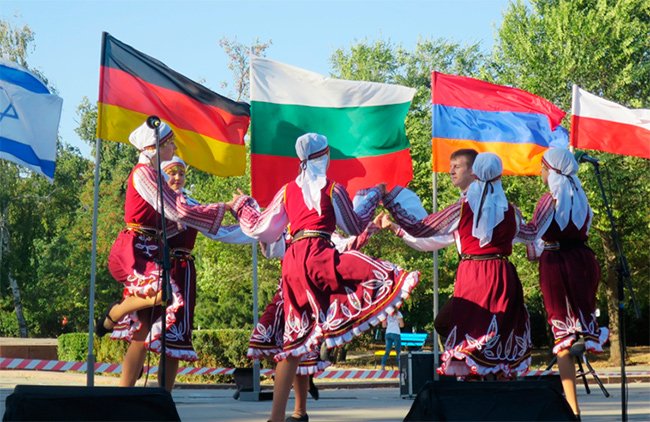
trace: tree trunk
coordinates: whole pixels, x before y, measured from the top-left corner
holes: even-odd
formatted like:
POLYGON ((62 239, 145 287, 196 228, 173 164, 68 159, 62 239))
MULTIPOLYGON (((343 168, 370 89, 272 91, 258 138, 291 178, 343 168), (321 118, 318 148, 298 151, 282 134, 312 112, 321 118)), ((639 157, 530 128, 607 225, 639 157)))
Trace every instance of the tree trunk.
POLYGON ((27 325, 23 313, 21 301, 20 291, 17 283, 15 279, 8 273, 8 277, 13 295, 15 309, 19 327, 21 338, 28 338, 27 325))
POLYGON ((613 243, 609 233, 600 232, 605 254, 606 288, 607 308, 609 317, 610 343, 610 355, 609 364, 619 366, 621 361, 619 338, 619 320, 618 309, 619 305, 618 290, 618 276, 617 269, 618 261, 613 243))

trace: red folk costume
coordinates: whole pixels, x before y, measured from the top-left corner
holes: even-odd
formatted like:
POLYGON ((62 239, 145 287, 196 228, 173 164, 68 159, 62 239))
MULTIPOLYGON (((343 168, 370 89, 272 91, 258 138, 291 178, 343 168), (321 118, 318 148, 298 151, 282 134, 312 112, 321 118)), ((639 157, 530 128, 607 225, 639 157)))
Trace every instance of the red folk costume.
MULTIPOLYGON (((171 264, 170 277, 177 285, 184 304, 174 312, 175 322, 166 330, 166 355, 185 361, 197 361, 198 357, 193 347, 192 338, 194 315, 196 300, 196 270, 192 253, 198 232, 195 228, 187 228, 168 240, 170 251, 171 264)), ((162 345, 158 333, 154 333, 155 341, 151 342, 150 347, 153 352, 160 353, 162 345)))
MULTIPOLYGON (((158 263, 161 254, 162 246, 160 231, 160 215, 157 210, 159 195, 157 184, 157 173, 151 165, 145 164, 150 158, 141 156, 140 163, 135 166, 128 179, 127 186, 124 219, 127 227, 120 232, 112 247, 108 260, 109 271, 114 278, 123 285, 123 297, 135 295, 142 297, 154 296, 161 288, 162 269, 158 263)), ((163 195, 168 237, 172 237, 179 232, 179 224, 213 234, 217 232, 226 210, 225 204, 190 205, 182 194, 175 193, 167 184, 163 182, 163 195)), ((151 308, 127 314, 114 327, 111 338, 131 341, 135 332, 143 328, 142 321, 149 321, 152 315, 151 308)), ((176 322, 176 314, 185 303, 178 282, 174 277, 170 277, 172 292, 171 304, 167 306, 166 323, 167 330, 176 322)), ((161 319, 159 316, 152 326, 146 342, 148 346, 157 342, 162 330, 161 319)), ((161 143, 165 141, 165 136, 171 136, 171 130, 163 123, 160 128, 161 143)), ((180 357, 170 353, 170 349, 167 354, 173 357, 180 357)))
POLYGON ((289 223, 293 239, 283 258, 281 290, 285 318, 282 347, 274 356, 276 362, 291 356, 302 356, 316 350, 324 337, 328 349, 346 343, 395 312, 417 284, 419 276, 418 272, 407 272, 388 262, 374 259, 356 251, 340 253, 333 247, 330 238, 337 225, 348 234, 359 235, 368 224, 380 199, 380 191, 376 188, 370 189, 368 202, 354 209, 345 188, 325 178, 327 144, 324 136, 315 135, 323 144, 317 155, 309 153, 299 157, 303 160, 303 171, 300 176, 280 189, 267 209, 261 213, 251 205, 251 197, 243 196, 235 202, 234 207, 244 233, 263 242, 272 242, 279 238, 289 223), (310 174, 312 164, 320 167, 310 174))
MULTIPOLYGON (((285 322, 284 311, 284 303, 282 289, 282 278, 280 278, 277 291, 261 316, 250 337, 247 356, 252 359, 257 359, 271 357, 281 352, 283 348, 284 326, 285 322)), ((361 235, 348 238, 344 238, 332 232, 332 241, 339 252, 359 249, 364 246, 372 235, 381 229, 372 222, 361 235)), ((297 370, 298 375, 311 375, 321 371, 330 366, 330 362, 321 360, 318 350, 314 350, 303 355, 297 370)), ((285 250, 284 247, 279 253, 275 251, 264 254, 268 258, 282 258, 285 250)), ((291 242, 289 238, 288 245, 291 242)))
MULTIPOLYGON (((532 221, 521 228, 523 235, 529 242, 541 238, 544 244, 539 261, 540 285, 547 314, 547 320, 551 327, 554 338, 554 353, 570 348, 580 334, 584 337, 586 349, 593 352, 603 352, 602 345, 608 340, 608 329, 599 327, 596 318, 596 296, 600 274, 600 268, 593 251, 586 245, 592 214, 579 181, 575 175, 578 165, 569 150, 551 149, 544 155, 543 162, 549 170, 549 184, 554 193, 545 193, 537 204, 532 221), (565 191, 571 195, 565 196, 565 191)), ((533 249, 529 247, 529 256, 534 259, 537 255, 533 249)))
MULTIPOLYGON (((515 268, 508 260, 519 225, 520 216, 517 209, 506 201, 502 201, 500 217, 493 220, 492 228, 481 233, 476 230, 476 216, 467 197, 439 212, 418 221, 400 199, 409 196, 407 189, 396 188, 384 199, 384 203, 402 229, 411 235, 420 238, 443 238, 450 234, 454 235, 461 257, 456 276, 453 295, 436 318, 436 328, 445 340, 445 350, 441 358, 440 374, 457 376, 499 374, 510 376, 526 370, 530 364, 531 338, 529 316, 524 304, 523 290, 515 268)), ((478 156, 474 166, 480 166, 485 157, 478 159, 485 153, 478 156)), ((485 179, 493 185, 497 183, 494 176, 485 179)), ((432 249, 437 249, 449 242, 439 242, 432 249)), ((485 213, 485 207, 479 208, 485 213)))

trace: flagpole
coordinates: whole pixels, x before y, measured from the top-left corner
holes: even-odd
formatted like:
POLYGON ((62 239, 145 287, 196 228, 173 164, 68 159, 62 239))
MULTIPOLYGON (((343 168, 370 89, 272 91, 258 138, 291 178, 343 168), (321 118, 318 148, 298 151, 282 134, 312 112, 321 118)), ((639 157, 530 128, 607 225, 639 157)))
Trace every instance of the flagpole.
MULTIPOLYGON (((99 173, 101 157, 101 150, 102 142, 101 138, 96 137, 96 142, 94 178, 93 210, 92 225, 91 267, 90 272, 89 301, 88 343, 87 368, 87 387, 94 387, 94 366, 95 362, 94 347, 94 308, 95 296, 97 241, 98 211, 98 195, 100 178, 99 173)), ((102 31, 102 37, 100 59, 100 70, 102 64, 106 43, 107 33, 102 31)), ((97 122, 98 128, 101 121, 101 109, 99 109, 97 122)), ((100 82, 99 93, 99 98, 102 99, 102 87, 100 82)))
MULTIPOLYGON (((257 242, 252 242, 252 268, 253 290, 253 327, 256 327, 258 323, 258 259, 257 242)), ((254 359, 253 364, 253 392, 259 399, 260 387, 260 363, 259 359, 254 359)))
MULTIPOLYGON (((435 319, 438 313, 439 303, 439 261, 438 250, 432 252, 433 260, 433 319, 434 325, 432 330, 432 334, 434 366, 434 380, 439 380, 437 369, 440 363, 439 352, 439 344, 438 335, 435 329, 435 319)), ((437 171, 436 158, 433 154, 433 139, 435 119, 434 118, 435 114, 433 108, 434 101, 433 100, 435 92, 435 70, 432 74, 431 84, 432 106, 431 110, 432 134, 432 144, 431 142, 432 152, 431 156, 432 158, 432 212, 435 213, 438 207, 437 200, 437 171)))
MULTIPOLYGON (((432 252, 433 260, 433 318, 434 322, 438 313, 439 303, 439 261, 438 250, 432 252)), ((434 361, 434 380, 438 380, 439 376, 436 369, 439 367, 439 346, 438 335, 435 329, 435 325, 434 325, 432 334, 434 361)), ((437 204, 437 172, 434 171, 432 175, 432 179, 433 213, 437 212, 438 205, 437 204)))
POLYGON ((89 312, 88 335, 87 376, 87 387, 94 387, 94 371, 95 357, 93 352, 94 332, 94 309, 95 291, 96 269, 97 233, 98 217, 98 201, 99 179, 99 171, 101 156, 101 148, 102 142, 100 138, 96 138, 94 181, 93 209, 92 224, 92 235, 91 258, 89 297, 89 312))

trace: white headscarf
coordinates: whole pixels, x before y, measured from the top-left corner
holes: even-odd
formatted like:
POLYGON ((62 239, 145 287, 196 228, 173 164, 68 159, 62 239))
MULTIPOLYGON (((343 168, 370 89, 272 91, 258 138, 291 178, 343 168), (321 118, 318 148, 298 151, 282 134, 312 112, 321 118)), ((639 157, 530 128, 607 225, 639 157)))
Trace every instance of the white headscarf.
POLYGON ((164 172, 165 171, 172 167, 176 166, 180 166, 186 169, 187 165, 181 158, 177 156, 173 156, 172 160, 164 161, 161 164, 161 168, 164 172))
MULTIPOLYGON (((169 181, 170 177, 167 171, 175 166, 180 166, 187 170, 187 165, 181 158, 177 156, 173 156, 171 160, 161 162, 162 175, 167 183, 169 181)), ((185 190, 183 187, 183 193, 185 190)))
POLYGON ((321 216, 320 199, 321 201, 321 190, 325 187, 327 179, 326 174, 329 159, 328 152, 329 150, 327 138, 323 135, 312 133, 307 133, 297 138, 295 147, 297 155, 301 161, 301 172, 295 180, 298 186, 301 187, 304 201, 309 210, 315 209, 321 216))
POLYGON ((552 197, 555 199, 555 214, 554 218, 561 230, 567 226, 570 218, 578 229, 581 229, 590 210, 586 195, 576 174, 578 169, 578 164, 573 155, 569 150, 560 148, 551 148, 544 153, 542 161, 545 166, 549 168, 548 183, 552 197))
MULTIPOLYGON (((155 146, 156 144, 155 131, 144 122, 144 123, 135 129, 129 136, 129 142, 137 148, 140 152, 140 162, 143 162, 143 157, 150 161, 157 151, 153 150, 147 150, 144 148, 155 146)), ((173 136, 173 132, 169 126, 165 122, 161 122, 159 128, 160 143, 161 145, 173 136)))
POLYGON ((479 244, 482 248, 491 241, 494 228, 504 219, 504 215, 508 208, 508 202, 504 193, 500 177, 503 169, 501 160, 496 154, 487 152, 478 154, 474 162, 472 170, 477 179, 469 186, 467 193, 467 201, 473 213, 473 218, 472 235, 480 240, 479 244))

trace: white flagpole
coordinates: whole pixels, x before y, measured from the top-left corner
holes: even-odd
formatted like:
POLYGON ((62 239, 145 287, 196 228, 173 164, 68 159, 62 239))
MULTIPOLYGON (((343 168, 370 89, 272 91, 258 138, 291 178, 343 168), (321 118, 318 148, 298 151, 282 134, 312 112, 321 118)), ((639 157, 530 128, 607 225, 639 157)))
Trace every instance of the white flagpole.
POLYGON ((95 357, 93 352, 94 330, 94 312, 95 290, 96 268, 97 233, 98 207, 99 173, 102 141, 97 137, 96 142, 94 179, 94 195, 93 206, 92 229, 91 264, 90 273, 89 300, 88 344, 87 367, 87 387, 94 387, 94 371, 95 357))
MULTIPOLYGON (((432 252, 433 258, 433 318, 434 324, 439 308, 439 260, 438 251, 432 252)), ((433 143, 432 146, 432 170, 434 170, 432 173, 432 203, 433 213, 437 212, 438 208, 437 199, 437 166, 434 166, 434 161, 438 158, 433 156, 433 143)), ((434 380, 438 380, 439 378, 437 371, 440 362, 439 355, 439 345, 438 336, 434 325, 432 337, 434 358, 434 380)), ((433 135, 435 122, 433 106, 433 97, 435 93, 434 86, 434 79, 432 74, 431 88, 432 96, 432 106, 431 110, 432 114, 431 118, 432 124, 432 139, 433 135)))
MULTIPOLYGON (((433 259, 433 316, 434 322, 438 313, 439 307, 439 260, 438 251, 432 251, 433 259)), ((439 367, 439 346, 438 335, 434 326, 432 335, 434 359, 434 380, 438 380, 439 376, 436 369, 439 367)), ((437 204, 437 172, 434 171, 432 176, 433 194, 433 213, 437 212, 438 205, 437 204)))
MULTIPOLYGON (((258 259, 257 242, 252 242, 252 267, 253 289, 253 327, 256 327, 258 322, 258 259)), ((253 361, 253 389, 254 395, 258 397, 259 401, 260 385, 260 363, 258 358, 253 361)))

